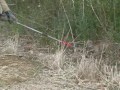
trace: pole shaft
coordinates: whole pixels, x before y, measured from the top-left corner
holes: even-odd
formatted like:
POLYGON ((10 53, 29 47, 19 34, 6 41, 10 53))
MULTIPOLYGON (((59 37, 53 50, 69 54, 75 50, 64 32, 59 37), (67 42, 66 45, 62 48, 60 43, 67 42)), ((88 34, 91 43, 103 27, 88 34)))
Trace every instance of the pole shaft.
POLYGON ((28 29, 38 33, 48 37, 59 42, 63 42, 62 41, 49 35, 45 34, 44 33, 37 30, 28 26, 23 24, 19 22, 16 22, 17 24, 22 26, 28 28, 28 29))

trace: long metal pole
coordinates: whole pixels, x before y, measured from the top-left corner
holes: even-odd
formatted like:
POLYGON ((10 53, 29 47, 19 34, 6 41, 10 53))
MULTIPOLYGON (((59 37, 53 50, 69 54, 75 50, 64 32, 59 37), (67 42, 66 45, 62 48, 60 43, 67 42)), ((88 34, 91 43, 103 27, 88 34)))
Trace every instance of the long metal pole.
POLYGON ((17 24, 22 26, 28 28, 28 29, 38 33, 48 37, 61 43, 69 47, 73 47, 71 46, 73 45, 65 41, 60 40, 51 36, 37 30, 33 28, 23 24, 19 22, 16 22, 17 24))
POLYGON ((38 33, 46 36, 50 38, 59 42, 63 42, 62 41, 58 39, 46 34, 35 29, 23 24, 19 22, 16 22, 17 24, 22 26, 28 28, 28 29, 38 33))

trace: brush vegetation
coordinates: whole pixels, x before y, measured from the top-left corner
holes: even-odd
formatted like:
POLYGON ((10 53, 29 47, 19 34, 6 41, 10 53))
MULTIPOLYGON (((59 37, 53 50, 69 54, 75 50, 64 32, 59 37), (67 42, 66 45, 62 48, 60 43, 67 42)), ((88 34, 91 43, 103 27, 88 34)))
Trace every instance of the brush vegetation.
POLYGON ((93 90, 120 90, 120 61, 119 63, 120 57, 120 18, 119 16, 120 12, 119 7, 120 9, 120 0, 10 0, 6 2, 10 3, 8 4, 14 3, 15 5, 10 6, 11 9, 20 22, 31 27, 36 29, 46 34, 56 38, 60 40, 64 40, 75 44, 75 48, 67 48, 63 46, 59 45, 59 43, 45 36, 39 35, 41 34, 36 33, 16 24, 10 24, 7 22, 3 22, 1 26, 0 43, 0 61, 3 61, 0 65, 0 70, 1 74, 0 83, 0 89, 3 90, 3 88, 9 90, 21 90, 26 89, 31 90, 35 89, 36 90, 93 90), (16 76, 16 72, 21 72, 19 73, 16 76), (4 77, 4 73, 8 75, 4 77), (9 74, 11 71, 13 75, 9 74), (12 72, 10 69, 14 69, 12 72), (26 68, 23 70, 21 69, 26 68), (2 71, 7 70, 9 71, 2 71))
MULTIPOLYGON (((61 39, 62 35, 66 36, 68 33, 70 34, 68 38, 71 40, 72 36, 77 37, 77 40, 89 40, 87 39, 96 40, 107 39, 120 42, 120 36, 119 38, 120 32, 120 19, 119 15, 120 11, 119 12, 120 5, 119 7, 120 2, 117 0, 73 0, 49 0, 51 1, 46 0, 42 1, 43 0, 34 0, 36 1, 30 0, 14 0, 11 2, 8 3, 12 3, 16 4, 14 6, 10 6, 11 8, 15 13, 19 20, 23 22, 23 23, 31 26, 43 32, 47 32, 47 34, 51 35, 57 38, 61 39)), ((18 30, 22 32, 25 32, 24 31, 18 30)))

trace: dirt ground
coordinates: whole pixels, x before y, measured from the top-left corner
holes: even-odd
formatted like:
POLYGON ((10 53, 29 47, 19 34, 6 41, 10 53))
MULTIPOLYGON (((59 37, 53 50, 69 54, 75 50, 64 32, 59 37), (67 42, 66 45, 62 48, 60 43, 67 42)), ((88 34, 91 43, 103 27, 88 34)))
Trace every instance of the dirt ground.
POLYGON ((78 52, 71 54, 66 53, 63 49, 57 50, 53 53, 49 52, 49 48, 36 48, 33 43, 27 43, 25 42, 29 39, 19 40, 17 35, 13 36, 15 37, 5 39, 3 35, 0 39, 0 90, 119 90, 120 85, 120 73, 119 73, 116 65, 116 67, 108 66, 104 64, 100 65, 100 64, 97 59, 96 59, 92 57, 85 57, 85 53, 83 52, 78 52), (103 66, 99 70, 99 65, 100 67, 103 66))
POLYGON ((74 80, 72 81, 68 81, 67 76, 63 73, 67 73, 63 71, 58 71, 46 69, 47 68, 42 68, 40 64, 34 62, 29 60, 24 60, 19 57, 12 55, 8 55, 6 56, 1 56, 0 59, 0 90, 78 90, 77 89, 79 90, 79 87, 78 87, 75 89, 75 86, 77 85, 73 84, 74 80))
POLYGON ((14 55, 1 56, 0 59, 0 90, 106 90, 100 86, 102 86, 102 85, 93 81, 92 82, 86 79, 80 80, 78 80, 76 75, 77 68, 71 65, 67 64, 66 65, 63 69, 54 68, 54 64, 51 65, 52 60, 54 59, 53 56, 54 55, 46 54, 42 54, 40 59, 36 60, 37 61, 23 59, 23 56, 22 58, 14 55), (43 62, 45 60, 50 60, 48 61, 43 62), (42 61, 42 64, 41 63, 42 61))

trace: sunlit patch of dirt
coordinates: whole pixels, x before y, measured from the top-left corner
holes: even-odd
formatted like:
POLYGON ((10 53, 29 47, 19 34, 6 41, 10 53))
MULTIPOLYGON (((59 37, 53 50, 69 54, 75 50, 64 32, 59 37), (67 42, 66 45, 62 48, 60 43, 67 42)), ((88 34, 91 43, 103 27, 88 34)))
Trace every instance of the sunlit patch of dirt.
POLYGON ((1 56, 0 59, 0 86, 9 85, 25 81, 27 80, 34 75, 35 67, 35 65, 31 62, 28 60, 24 60, 19 57, 11 55, 12 56, 1 56))

